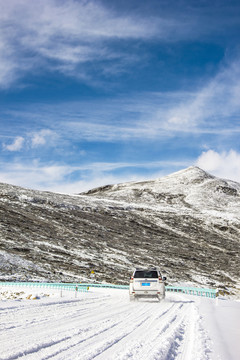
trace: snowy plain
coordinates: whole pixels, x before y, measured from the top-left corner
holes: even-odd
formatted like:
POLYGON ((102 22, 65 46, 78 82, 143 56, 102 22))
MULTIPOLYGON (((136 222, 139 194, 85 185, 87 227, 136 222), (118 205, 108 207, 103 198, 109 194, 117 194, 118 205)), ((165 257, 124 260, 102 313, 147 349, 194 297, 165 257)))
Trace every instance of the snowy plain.
POLYGON ((35 289, 25 289, 1 287, 0 292, 0 360, 27 359, 56 359, 60 360, 121 359, 152 360, 150 359, 168 360, 172 359, 191 360, 207 359, 211 360, 239 360, 240 348, 240 302, 222 298, 214 299, 204 298, 182 294, 167 293, 164 301, 160 302, 153 300, 141 300, 130 303, 127 290, 89 288, 88 293, 78 293, 75 299, 75 292, 65 291, 61 294, 59 290, 43 289, 37 293, 35 289))

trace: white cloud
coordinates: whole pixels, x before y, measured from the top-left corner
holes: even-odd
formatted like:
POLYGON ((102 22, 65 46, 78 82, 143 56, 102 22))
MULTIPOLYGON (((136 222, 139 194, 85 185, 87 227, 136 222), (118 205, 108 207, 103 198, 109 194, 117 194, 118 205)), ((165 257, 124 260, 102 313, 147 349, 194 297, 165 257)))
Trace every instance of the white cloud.
POLYGON ((239 122, 240 102, 239 98, 240 84, 240 58, 237 58, 231 62, 221 66, 215 77, 206 82, 200 90, 193 92, 172 93, 172 97, 175 97, 175 105, 170 101, 168 107, 161 107, 152 114, 152 127, 164 129, 169 132, 173 132, 212 133, 218 133, 240 131, 239 122), (234 123, 234 118, 237 119, 234 123))
POLYGON ((27 150, 43 146, 49 147, 50 146, 55 146, 58 137, 57 133, 51 130, 47 129, 42 129, 42 130, 26 134, 24 137, 20 136, 17 136, 11 144, 7 144, 3 143, 3 149, 6 150, 13 152, 17 152, 18 151, 23 150, 24 144, 25 146, 24 150, 27 150))
POLYGON ((72 172, 72 168, 67 166, 51 165, 40 165, 37 160, 28 165, 19 162, 15 162, 7 164, 2 163, 0 167, 0 181, 11 184, 36 189, 45 190, 49 190, 53 185, 58 183, 59 181, 63 181, 64 176, 68 175, 72 172))
POLYGON ((19 136, 17 137, 16 137, 12 144, 6 145, 7 144, 3 144, 3 148, 6 150, 11 151, 18 151, 22 149, 24 144, 24 140, 25 141, 23 137, 19 136))
POLYGON ((47 143, 52 142, 56 137, 56 133, 52 131, 47 129, 43 129, 38 132, 33 133, 31 137, 31 145, 32 147, 36 147, 44 145, 47 143))
POLYGON ((233 150, 220 152, 217 152, 213 150, 209 150, 204 152, 203 152, 197 160, 196 165, 205 170, 216 176, 233 180, 240 182, 240 153, 233 150))

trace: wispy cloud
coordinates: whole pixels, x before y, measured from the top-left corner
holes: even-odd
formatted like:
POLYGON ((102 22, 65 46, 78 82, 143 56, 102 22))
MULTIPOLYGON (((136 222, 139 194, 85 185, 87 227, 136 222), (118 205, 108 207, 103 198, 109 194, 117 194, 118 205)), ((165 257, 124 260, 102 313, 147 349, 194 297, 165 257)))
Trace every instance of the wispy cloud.
POLYGON ((13 142, 13 143, 6 145, 7 144, 3 144, 3 149, 5 150, 12 151, 10 152, 15 151, 19 151, 23 148, 24 142, 25 141, 23 137, 19 136, 17 136, 13 142))
POLYGON ((165 130, 183 132, 216 133, 238 128, 239 132, 239 119, 240 103, 239 99, 240 83, 240 60, 237 58, 232 61, 221 66, 216 76, 208 81, 204 86, 197 91, 190 93, 186 93, 176 99, 177 104, 166 111, 161 109, 156 112, 156 117, 155 124, 159 121, 165 130), (231 122, 228 121, 231 117, 231 122))
POLYGON ((34 147, 42 146, 43 145, 48 144, 48 145, 53 143, 57 136, 56 133, 48 129, 42 129, 41 131, 35 132, 30 136, 31 140, 31 146, 34 147))
MULTIPOLYGON (((157 33, 157 21, 138 21, 134 18, 120 15, 103 6, 100 2, 92 1, 75 1, 59 2, 52 0, 43 0, 39 2, 13 0, 9 2, 0 0, 1 10, 0 16, 1 26, 0 47, 1 51, 0 64, 0 85, 5 88, 20 76, 20 72, 24 73, 33 69, 37 71, 38 66, 70 73, 79 65, 91 61, 99 62, 104 59, 120 59, 129 55, 109 49, 108 41, 113 39, 117 40, 126 39, 148 38, 157 33), (49 60, 55 60, 54 64, 49 60)), ((78 69, 75 75, 84 73, 84 69, 78 69)))

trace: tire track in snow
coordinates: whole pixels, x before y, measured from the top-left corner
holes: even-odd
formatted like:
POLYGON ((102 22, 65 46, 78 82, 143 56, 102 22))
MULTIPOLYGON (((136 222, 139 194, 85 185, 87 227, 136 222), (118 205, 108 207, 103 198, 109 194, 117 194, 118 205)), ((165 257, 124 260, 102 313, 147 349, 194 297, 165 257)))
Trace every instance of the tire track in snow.
MULTIPOLYGON (((12 329, 21 328, 25 328, 26 325, 33 324, 43 324, 55 319, 57 315, 58 311, 64 311, 64 316, 67 318, 72 315, 75 306, 74 317, 85 312, 86 314, 89 310, 89 308, 94 309, 93 305, 95 304, 95 308, 98 309, 105 306, 106 299, 97 298, 92 301, 84 301, 84 299, 78 300, 72 300, 64 301, 61 305, 59 302, 55 302, 48 304, 42 304, 36 308, 32 303, 30 306, 24 306, 18 309, 16 317, 16 307, 11 307, 9 312, 5 309, 4 313, 0 312, 1 317, 0 332, 12 329), (28 319, 23 323, 23 315, 28 311, 28 319), (84 303, 84 307, 79 308, 79 301, 84 303), (71 305, 72 306, 69 308, 65 306, 71 305)), ((121 303, 119 300, 117 302, 121 303)))
MULTIPOLYGON (((126 308, 126 305, 123 305, 126 309, 118 312, 114 315, 108 312, 109 313, 109 317, 106 321, 102 321, 102 315, 99 323, 99 319, 92 323, 92 327, 87 329, 80 328, 78 333, 72 334, 72 336, 62 340, 61 344, 57 343, 53 343, 49 348, 41 350, 39 353, 42 359, 58 358, 58 354, 62 359, 62 354, 64 354, 64 358, 72 358, 74 349, 76 345, 81 347, 81 355, 84 347, 87 347, 87 351, 89 352, 89 343, 95 343, 97 338, 102 338, 105 334, 104 338, 108 335, 111 330, 128 319, 128 322, 133 322, 133 317, 135 316, 128 308, 129 303, 126 308), (102 326, 105 322, 108 326, 102 326), (71 354, 66 354, 69 350, 71 354), (49 356, 49 351, 51 352, 49 356)), ((148 310, 145 310, 143 306, 142 308, 144 311, 139 314, 147 316, 148 310)), ((26 357, 26 359, 35 359, 35 353, 30 356, 26 357)), ((77 359, 79 355, 78 349, 76 357, 77 359)), ((106 320, 106 313, 104 317, 106 320)))
POLYGON ((158 338, 159 334, 163 334, 170 325, 168 324, 174 324, 171 326, 175 327, 175 323, 177 317, 176 312, 181 311, 182 305, 170 304, 162 304, 160 305, 166 305, 158 309, 154 309, 153 313, 150 312, 150 316, 143 326, 138 327, 131 332, 129 334, 121 343, 113 344, 112 348, 110 348, 98 355, 93 357, 85 358, 90 360, 94 358, 103 360, 108 359, 112 359, 112 351, 115 355, 114 359, 150 359, 151 352, 156 346, 155 342, 158 338))
POLYGON ((184 334, 184 340, 182 348, 180 350, 180 356, 177 358, 180 360, 195 360, 196 358, 200 360, 209 360, 211 356, 211 345, 209 344, 210 340, 208 335, 204 329, 203 330, 201 318, 197 308, 195 304, 191 304, 190 312, 187 318, 186 330, 184 334))
MULTIPOLYGON (((8 347, 9 339, 16 338, 12 344, 11 354, 11 359, 15 359, 24 354, 36 353, 39 349, 48 347, 54 344, 58 344, 62 341, 64 341, 79 333, 79 323, 81 320, 81 324, 84 328, 83 331, 87 332, 94 328, 94 331, 101 331, 98 324, 107 326, 111 326, 112 319, 117 316, 122 316, 128 309, 128 304, 123 305, 121 299, 111 299, 110 304, 109 303, 109 296, 107 302, 106 299, 98 307, 94 301, 92 304, 88 302, 89 307, 87 311, 82 315, 78 312, 81 307, 74 307, 71 316, 65 316, 64 309, 59 310, 58 307, 51 307, 52 311, 55 312, 54 317, 47 318, 49 315, 48 310, 50 309, 45 308, 45 312, 40 314, 40 318, 37 323, 31 324, 31 316, 27 310, 27 316, 22 329, 11 329, 8 331, 4 332, 4 336, 1 338, 0 345, 3 348, 8 347), (19 348, 24 349, 23 351, 19 352, 19 348), (36 346, 32 345, 34 344, 39 344, 36 346), (109 317, 110 319, 106 321, 109 317)), ((22 314, 21 312, 19 321, 23 321, 22 314)), ((36 311, 41 310, 41 305, 40 308, 37 307, 36 311)), ((66 305, 71 307, 69 301, 66 305)), ((80 302, 80 306, 85 304, 80 302)))
POLYGON ((121 360, 129 359, 140 360, 151 360, 155 359, 162 360, 172 359, 181 360, 200 359, 201 354, 205 355, 204 360, 208 358, 207 348, 204 344, 206 336, 199 326, 199 314, 192 301, 188 301, 185 296, 172 297, 168 296, 166 301, 159 302, 140 301, 135 303, 129 302, 128 293, 122 291, 111 297, 105 295, 91 298, 87 298, 58 303, 35 303, 25 307, 20 306, 20 312, 15 312, 17 327, 10 329, 3 333, 5 338, 0 338, 1 360, 12 360, 24 358, 26 360, 39 359, 43 360, 52 359, 57 360, 76 359, 81 360, 102 359, 121 360), (191 355, 195 353, 195 358, 191 355))
POLYGON ((157 335, 161 341, 161 347, 154 349, 152 346, 151 357, 149 352, 146 358, 146 351, 142 354, 142 358, 164 360, 170 359, 183 360, 208 360, 210 351, 207 343, 209 339, 206 333, 201 328, 201 320, 197 309, 194 303, 190 302, 185 308, 183 312, 174 320, 174 327, 168 326, 162 330, 165 332, 161 332, 157 335))
MULTIPOLYGON (((60 354, 60 356, 55 359, 65 359, 70 357, 77 358, 81 353, 81 359, 94 359, 95 357, 101 359, 112 359, 118 348, 122 351, 126 343, 130 342, 132 337, 136 337, 145 333, 144 329, 148 328, 149 324, 155 321, 156 316, 151 315, 159 308, 159 303, 143 303, 141 304, 131 304, 131 317, 122 319, 116 327, 112 327, 106 334, 105 340, 97 334, 94 338, 89 339, 83 344, 76 344, 75 348, 70 348, 60 354), (140 311, 140 307, 134 305, 140 305, 142 310, 144 309, 144 312, 140 311)), ((173 304, 169 304, 165 307, 166 311, 158 317, 165 316, 171 310, 174 314, 175 310, 173 304)))

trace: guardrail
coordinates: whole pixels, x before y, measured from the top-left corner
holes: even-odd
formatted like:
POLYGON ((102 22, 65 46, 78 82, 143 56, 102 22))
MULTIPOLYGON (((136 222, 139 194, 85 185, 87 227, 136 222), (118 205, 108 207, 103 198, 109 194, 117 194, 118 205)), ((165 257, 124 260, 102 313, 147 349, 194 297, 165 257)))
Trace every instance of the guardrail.
MULTIPOLYGON (((50 283, 28 282, 0 282, 0 286, 10 286, 29 287, 46 288, 59 289, 73 291, 83 292, 87 292, 90 287, 101 288, 105 288, 124 289, 129 290, 129 285, 124 285, 92 283, 50 283)), ((187 294, 199 296, 203 297, 216 298, 218 294, 218 289, 198 288, 194 287, 172 286, 166 286, 165 289, 169 292, 179 292, 187 294)))
POLYGON ((88 286, 75 284, 73 283, 49 283, 31 282, 0 282, 0 286, 7 286, 22 287, 47 288, 73 291, 82 292, 87 292, 89 288, 88 287, 88 286))
POLYGON ((190 287, 172 286, 166 286, 165 289, 170 292, 179 292, 192 295, 201 296, 212 298, 216 298, 218 291, 217 289, 200 288, 190 287))

